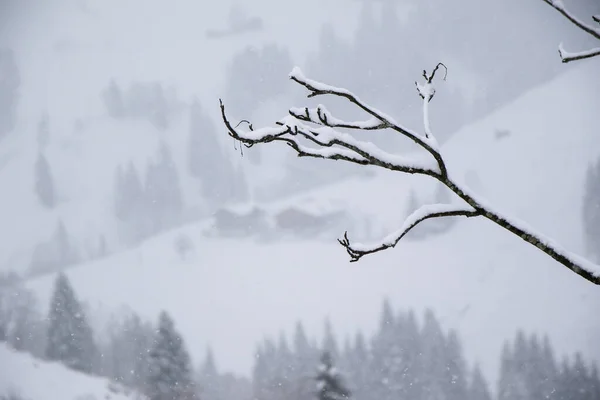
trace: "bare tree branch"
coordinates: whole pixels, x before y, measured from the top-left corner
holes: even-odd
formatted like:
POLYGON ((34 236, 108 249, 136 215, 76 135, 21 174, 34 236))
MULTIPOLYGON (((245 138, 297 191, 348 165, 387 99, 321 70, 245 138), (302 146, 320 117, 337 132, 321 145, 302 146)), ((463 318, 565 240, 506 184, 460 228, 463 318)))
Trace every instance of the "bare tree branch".
POLYGON ((357 261, 363 256, 391 248, 395 247, 403 237, 419 224, 428 219, 459 216, 470 217, 480 216, 478 211, 465 205, 458 206, 454 205, 438 204, 428 205, 424 205, 408 216, 401 228, 388 236, 378 243, 368 245, 357 243, 351 244, 346 231, 343 238, 337 240, 343 247, 345 247, 351 258, 351 262, 357 261))
POLYGON ((559 54, 563 63, 566 63, 579 60, 590 58, 600 55, 600 48, 596 48, 585 51, 579 52, 574 53, 566 51, 561 44, 559 47, 559 54))
POLYGON ((301 121, 310 122, 319 125, 335 128, 339 128, 365 130, 380 130, 390 127, 384 122, 375 118, 365 121, 347 122, 336 118, 322 105, 317 106, 319 107, 312 109, 306 108, 292 108, 289 110, 289 114, 301 121))
MULTIPOLYGON (((559 12, 572 23, 583 31, 589 34, 596 39, 600 41, 600 29, 586 24, 573 15, 571 12, 566 9, 562 0, 542 0, 559 12)), ((594 57, 600 54, 600 48, 597 48, 581 52, 573 53, 565 51, 561 44, 559 47, 559 53, 563 63, 594 57)), ((596 22, 600 23, 600 16, 592 16, 592 19, 596 22)))
MULTIPOLYGON (((361 101, 357 96, 345 89, 334 87, 306 78, 299 68, 294 68, 289 75, 290 79, 307 88, 310 92, 307 97, 312 97, 324 95, 332 95, 344 98, 354 104, 359 108, 388 126, 391 129, 407 137, 433 156, 438 164, 441 175, 447 174, 446 166, 442 158, 437 149, 436 145, 420 135, 404 127, 396 122, 389 116, 361 101)), ((424 70, 424 76, 426 80, 429 79, 424 70)), ((432 73, 431 78, 432 79, 436 73, 432 73)))
POLYGON ((304 139, 317 145, 332 148, 326 153, 328 158, 342 159, 349 158, 345 161, 366 160, 369 164, 390 170, 415 174, 422 174, 432 176, 439 176, 441 172, 435 163, 417 159, 413 160, 385 152, 372 143, 359 141, 347 134, 339 132, 327 126, 313 129, 294 120, 294 113, 277 122, 277 127, 271 127, 243 132, 233 127, 227 118, 224 105, 221 100, 221 112, 223 120, 228 130, 229 135, 242 142, 252 145, 259 143, 266 143, 274 141, 284 141, 299 153, 298 149, 303 149, 301 156, 307 156, 309 152, 307 147, 301 144, 300 140, 304 139), (339 146, 351 151, 340 152, 339 146), (349 154, 353 154, 352 158, 349 154))
POLYGON ((425 206, 409 216, 402 227, 379 243, 371 245, 351 244, 346 233, 339 241, 346 249, 353 262, 366 255, 381 251, 395 246, 410 230, 423 221, 429 219, 456 216, 474 217, 482 216, 534 246, 567 268, 590 282, 600 285, 600 267, 563 249, 552 240, 534 231, 524 223, 504 216, 485 201, 458 184, 450 176, 429 126, 428 105, 436 93, 432 85, 436 72, 444 64, 439 63, 430 75, 423 71, 424 85, 416 84, 418 92, 424 102, 424 112, 425 135, 421 135, 405 128, 386 115, 365 103, 348 90, 333 87, 305 78, 299 68, 294 68, 289 78, 310 90, 308 97, 327 95, 343 97, 371 116, 371 120, 359 122, 347 122, 335 118, 321 105, 314 109, 291 108, 288 116, 277 122, 276 126, 254 130, 250 123, 247 132, 233 127, 226 115, 224 104, 220 102, 222 118, 230 136, 249 146, 281 140, 296 151, 299 156, 341 160, 362 165, 371 165, 395 171, 431 176, 443 184, 466 203, 460 206, 437 205, 425 206), (334 127, 368 131, 390 129, 410 139, 432 156, 433 160, 412 160, 387 153, 372 143, 359 141, 348 134, 336 131, 334 127), (306 146, 301 142, 306 142, 318 148, 306 146), (312 123, 318 127, 307 126, 304 122, 312 123))

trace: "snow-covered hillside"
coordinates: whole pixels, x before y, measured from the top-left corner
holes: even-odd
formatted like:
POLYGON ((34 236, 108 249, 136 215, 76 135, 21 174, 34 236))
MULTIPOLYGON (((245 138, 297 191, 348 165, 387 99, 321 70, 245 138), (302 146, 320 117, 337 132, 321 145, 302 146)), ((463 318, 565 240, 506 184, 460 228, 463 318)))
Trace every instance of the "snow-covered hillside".
POLYGON ((50 363, 36 359, 27 354, 16 352, 7 347, 4 343, 0 343, 0 396, 14 394, 25 400, 117 400, 138 399, 143 398, 132 392, 126 394, 122 389, 103 378, 94 377, 73 371, 57 363, 50 363))
MULTIPOLYGON (((460 220, 449 233, 421 241, 402 242, 396 249, 373 255, 351 265, 333 236, 330 244, 286 241, 260 245, 251 240, 223 240, 202 238, 202 225, 191 225, 146 241, 138 248, 73 268, 68 273, 78 294, 94 308, 116 309, 124 303, 153 320, 162 308, 171 312, 197 361, 210 343, 222 367, 248 374, 255 344, 265 335, 275 335, 282 329, 290 333, 296 320, 300 318, 311 333, 321 334, 325 315, 329 315, 339 334, 349 335, 359 328, 371 332, 376 326, 382 296, 388 296, 396 308, 433 308, 445 326, 459 329, 469 361, 478 360, 489 378, 496 379, 501 342, 513 336, 518 328, 547 334, 560 354, 582 350, 587 357, 600 360, 600 323, 596 317, 600 296, 598 289, 545 256, 536 249, 484 220, 460 220), (185 233, 193 240, 196 251, 183 261, 173 247, 178 235, 185 233)), ((597 60, 583 63, 543 87, 532 90, 507 107, 459 132, 442 150, 454 175, 506 212, 514 214, 576 252, 583 252, 580 209, 585 170, 589 162, 600 154, 600 138, 597 133, 597 109, 600 102, 600 80, 590 79, 600 67, 597 60), (497 135, 497 131, 510 130, 510 135, 497 135)), ((344 182, 310 194, 314 201, 369 213, 393 229, 403 219, 409 189, 434 190, 430 180, 382 171, 376 178, 344 182)), ((41 297, 42 304, 47 304, 53 277, 47 276, 28 282, 41 297)), ((307 195, 296 198, 297 203, 304 202, 307 195)))
MULTIPOLYGON (((343 37, 351 34, 359 5, 338 0, 312 3, 322 11, 314 14, 309 2, 296 10, 295 16, 306 20, 304 30, 289 29, 288 22, 275 16, 282 15, 290 5, 266 0, 253 2, 251 8, 233 1, 209 2, 183 2, 173 7, 161 1, 145 1, 142 8, 137 1, 76 1, 50 2, 26 13, 26 20, 7 24, 0 45, 14 49, 20 76, 17 125, 13 132, 3 139, 0 148, 0 187, 8 188, 0 198, 0 219, 5 227, 12 227, 0 243, 0 270, 26 270, 35 244, 49 239, 61 218, 81 249, 96 245, 100 235, 105 236, 111 249, 120 247, 113 212, 113 194, 115 171, 118 165, 132 161, 141 171, 154 154, 161 139, 167 142, 177 163, 185 204, 195 216, 202 205, 197 183, 187 173, 187 150, 189 127, 189 114, 186 108, 174 117, 173 123, 166 132, 161 132, 145 121, 117 121, 109 117, 100 95, 111 79, 127 88, 132 82, 156 81, 176 89, 178 99, 186 105, 196 96, 213 121, 218 122, 218 97, 223 95, 227 70, 231 66, 232 56, 247 46, 277 43, 289 47, 294 61, 303 63, 312 49, 320 27, 326 21, 332 22, 343 37), (49 114, 49 143, 44 152, 55 178, 58 206, 50 211, 40 205, 34 191, 34 164, 40 148, 36 142, 38 122, 43 113, 49 114), (206 37, 206 31, 227 24, 232 5, 251 16, 268 16, 262 31, 215 40, 206 37)), ((241 158, 224 134, 222 140, 233 160, 241 158)))

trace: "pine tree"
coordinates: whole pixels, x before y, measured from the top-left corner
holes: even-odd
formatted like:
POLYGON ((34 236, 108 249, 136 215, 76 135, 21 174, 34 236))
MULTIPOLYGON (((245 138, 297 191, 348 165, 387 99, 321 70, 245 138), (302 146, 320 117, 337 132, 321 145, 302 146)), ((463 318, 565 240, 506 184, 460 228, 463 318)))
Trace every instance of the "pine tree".
POLYGON ((48 318, 49 322, 47 336, 46 356, 49 360, 58 361, 73 369, 88 373, 92 372, 96 353, 92 332, 81 305, 77 299, 69 281, 64 273, 59 273, 56 280, 48 318))
POLYGON ((112 323, 110 327, 108 349, 107 354, 105 354, 108 364, 106 374, 114 380, 127 386, 143 390, 147 380, 148 372, 148 354, 154 338, 154 329, 150 323, 142 321, 138 314, 132 312, 119 321, 113 319, 112 323))
POLYGON ((194 388, 190 363, 190 358, 180 334, 175 329, 174 322, 164 310, 159 317, 158 327, 152 348, 149 353, 149 373, 147 378, 146 391, 149 400, 179 400, 195 398, 194 388))
POLYGON ((165 142, 161 142, 156 160, 148 166, 146 173, 145 190, 144 190, 148 212, 153 223, 152 232, 157 232, 163 229, 171 227, 174 223, 178 222, 183 206, 183 202, 178 173, 169 148, 165 142))
POLYGON ((571 371, 572 373, 572 384, 571 388, 572 392, 573 400, 592 400, 592 380, 582 356, 578 351, 575 355, 571 371))
POLYGON ((561 364, 560 370, 558 374, 556 392, 554 396, 555 400, 575 400, 573 394, 575 389, 573 384, 574 380, 574 375, 570 365, 567 358, 564 358, 561 364))
POLYGON ((21 285, 16 285, 11 292, 12 305, 11 303, 12 315, 11 328, 7 336, 7 341, 15 350, 28 352, 37 356, 43 355, 43 351, 41 348, 45 343, 44 337, 45 333, 43 330, 44 326, 41 315, 38 312, 38 305, 37 300, 33 293, 21 285))
POLYGON ((199 370, 198 381, 200 392, 200 399, 205 400, 223 400, 221 391, 219 375, 215 362, 213 353, 211 348, 208 348, 207 350, 205 359, 199 370))
POLYGON ((456 331, 450 331, 445 344, 445 360, 446 364, 444 384, 445 388, 444 390, 447 400, 461 400, 467 397, 466 363, 462 355, 462 349, 456 331))
POLYGON ((47 113, 43 113, 38 124, 37 141, 40 153, 45 149, 49 142, 50 137, 49 124, 49 117, 47 113))
POLYGON ((597 162, 590 165, 587 170, 584 191, 582 214, 587 251, 598 260, 600 260, 600 159, 597 162))
POLYGON ((467 397, 468 400, 490 400, 492 399, 491 395, 489 391, 488 385, 478 365, 475 365, 472 374, 471 380, 467 397))
POLYGON ((238 200, 248 196, 243 173, 236 175, 234 168, 219 143, 215 126, 211 119, 204 111, 198 101, 194 100, 190 109, 190 128, 188 161, 190 173, 200 180, 203 197, 211 207, 225 204, 233 200, 238 200), (236 195, 236 189, 240 194, 236 195))
POLYGON ((56 204, 56 196, 54 182, 51 172, 50 166, 45 156, 40 151, 35 166, 35 190, 41 203, 48 208, 53 208, 56 204))
POLYGON ((423 384, 423 392, 426 398, 443 399, 445 395, 447 375, 445 340, 441 327, 432 310, 428 309, 425 313, 424 324, 421 332, 422 346, 422 368, 423 374, 421 377, 423 384))
POLYGON ((310 343, 303 326, 300 322, 297 322, 293 339, 293 348, 294 354, 293 363, 293 367, 296 384, 293 396, 293 400, 303 400, 312 397, 314 390, 311 379, 313 372, 314 365, 318 362, 319 352, 317 348, 310 343))
POLYGON ((58 220, 57 227, 53 238, 53 242, 56 247, 57 267, 60 269, 66 266, 74 264, 79 261, 79 255, 76 249, 73 245, 70 239, 65 225, 62 220, 58 220))
POLYGON ((0 138, 6 135, 14 129, 16 122, 16 113, 18 98, 18 90, 21 83, 21 80, 14 53, 11 49, 0 49, 0 138))
POLYGON ((371 388, 373 370, 369 367, 372 363, 371 356, 363 334, 359 333, 355 337, 353 344, 345 355, 346 361, 345 363, 348 376, 348 382, 350 386, 348 389, 352 391, 354 397, 358 399, 367 399, 372 395, 371 388))
POLYGON ((403 397, 409 399, 420 399, 423 395, 423 386, 425 382, 425 377, 426 372, 423 367, 424 359, 422 351, 423 349, 423 341, 420 334, 418 324, 414 313, 411 309, 404 317, 398 317, 398 321, 402 320, 398 337, 398 341, 403 351, 403 360, 404 370, 400 380, 401 393, 403 393, 403 397))
POLYGON ((318 373, 316 377, 317 385, 317 396, 318 400, 335 400, 346 399, 350 397, 350 392, 347 390, 342 382, 341 377, 336 369, 333 365, 333 360, 331 354, 326 351, 321 355, 321 363, 318 369, 318 373))
POLYGON ((333 358, 339 358, 339 351, 336 339, 335 338, 330 320, 327 318, 325 321, 324 337, 323 338, 322 351, 327 352, 333 358))
POLYGON ((372 350, 373 356, 371 368, 377 372, 377 379, 379 382, 379 388, 374 387, 375 395, 378 399, 387 400, 395 399, 401 396, 402 388, 400 386, 402 375, 406 366, 403 364, 403 350, 398 340, 400 322, 396 320, 388 299, 384 300, 380 319, 379 330, 373 339, 372 346, 372 350))
POLYGON ((277 384, 275 388, 275 398, 287 399, 291 399, 296 391, 296 379, 293 362, 294 358, 293 354, 283 333, 281 333, 279 337, 278 343, 276 351, 276 356, 273 367, 276 372, 275 380, 277 384))
POLYGON ((108 86, 103 93, 102 97, 106 108, 108 112, 111 117, 116 119, 120 119, 124 118, 126 114, 126 110, 124 102, 123 95, 121 90, 114 79, 111 79, 108 86))
POLYGON ((278 375, 276 359, 277 351, 276 347, 271 340, 265 339, 256 352, 256 361, 253 372, 253 394, 256 399, 263 400, 276 400, 276 395, 278 384, 278 375))

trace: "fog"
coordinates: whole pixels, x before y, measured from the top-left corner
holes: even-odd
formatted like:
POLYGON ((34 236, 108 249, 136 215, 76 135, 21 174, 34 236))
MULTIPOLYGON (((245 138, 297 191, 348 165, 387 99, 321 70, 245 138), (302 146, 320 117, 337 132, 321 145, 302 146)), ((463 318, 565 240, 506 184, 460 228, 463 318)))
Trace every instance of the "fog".
MULTIPOLYGON (((294 107, 325 105, 340 119, 359 122, 365 115, 346 99, 323 96, 307 99, 307 90, 287 77, 296 66, 309 78, 349 90, 408 129, 423 134, 422 98, 414 85, 441 62, 429 111, 431 126, 452 177, 500 208, 593 262, 600 262, 600 142, 596 112, 600 107, 600 57, 562 64, 558 44, 573 52, 598 47, 598 40, 576 27, 543 0, 419 0, 195 1, 125 0, 0 0, 0 343, 0 371, 15 368, 0 381, 0 399, 14 389, 25 399, 38 400, 28 387, 43 385, 40 377, 75 389, 69 393, 48 387, 48 397, 104 396, 105 380, 122 386, 115 393, 129 398, 135 390, 152 400, 197 397, 203 400, 263 400, 315 398, 312 381, 324 351, 330 353, 354 399, 526 399, 530 398, 593 399, 600 389, 595 363, 600 362, 600 290, 524 241, 481 217, 426 220, 395 247, 352 263, 337 239, 346 231, 353 240, 375 243, 395 231, 420 204, 458 204, 461 200, 433 179, 348 162, 297 156, 292 148, 276 141, 247 147, 229 136, 218 104, 221 98, 235 128, 273 126, 294 107), (163 345, 176 352, 185 391, 177 394, 155 394, 168 372, 157 373, 147 355, 163 345), (60 333, 80 338, 69 357, 60 333), (43 365, 32 373, 20 360, 27 355, 43 365), (70 385, 72 370, 94 377, 70 385), (50 362, 60 362, 67 372, 47 373, 50 362), (590 397, 575 397, 576 387, 590 397)), ((427 155, 403 135, 391 130, 348 130, 355 138, 373 143, 392 155, 422 158, 427 155)), ((596 0, 565 0, 568 10, 591 27, 600 8, 596 0)))

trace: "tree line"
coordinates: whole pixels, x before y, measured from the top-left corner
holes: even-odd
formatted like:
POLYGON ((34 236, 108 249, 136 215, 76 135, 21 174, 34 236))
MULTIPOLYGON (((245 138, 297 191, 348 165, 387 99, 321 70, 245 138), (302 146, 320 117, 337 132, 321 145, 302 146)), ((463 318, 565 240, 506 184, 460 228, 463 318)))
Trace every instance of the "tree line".
POLYGON ((17 350, 28 352, 39 358, 62 363, 69 368, 90 374, 107 377, 122 387, 137 390, 152 400, 305 400, 317 397, 326 400, 336 396, 365 400, 524 400, 534 399, 565 400, 594 400, 600 398, 600 379, 596 365, 585 361, 580 353, 558 360, 548 338, 518 331, 512 341, 506 341, 501 354, 499 378, 494 391, 476 362, 470 366, 465 359, 459 334, 453 330, 445 331, 432 311, 426 310, 421 319, 412 311, 394 311, 388 301, 383 302, 378 330, 369 338, 360 332, 340 346, 330 323, 326 321, 324 334, 321 341, 309 337, 299 321, 290 343, 283 334, 276 340, 265 338, 256 348, 251 381, 218 370, 212 351, 208 349, 205 360, 195 368, 191 357, 172 317, 165 310, 159 314, 156 325, 144 320, 134 312, 112 318, 104 332, 96 335, 89 320, 89 311, 78 298, 66 275, 60 272, 56 279, 47 317, 42 316, 34 295, 13 276, 3 276, 0 282, 0 340, 17 350))

